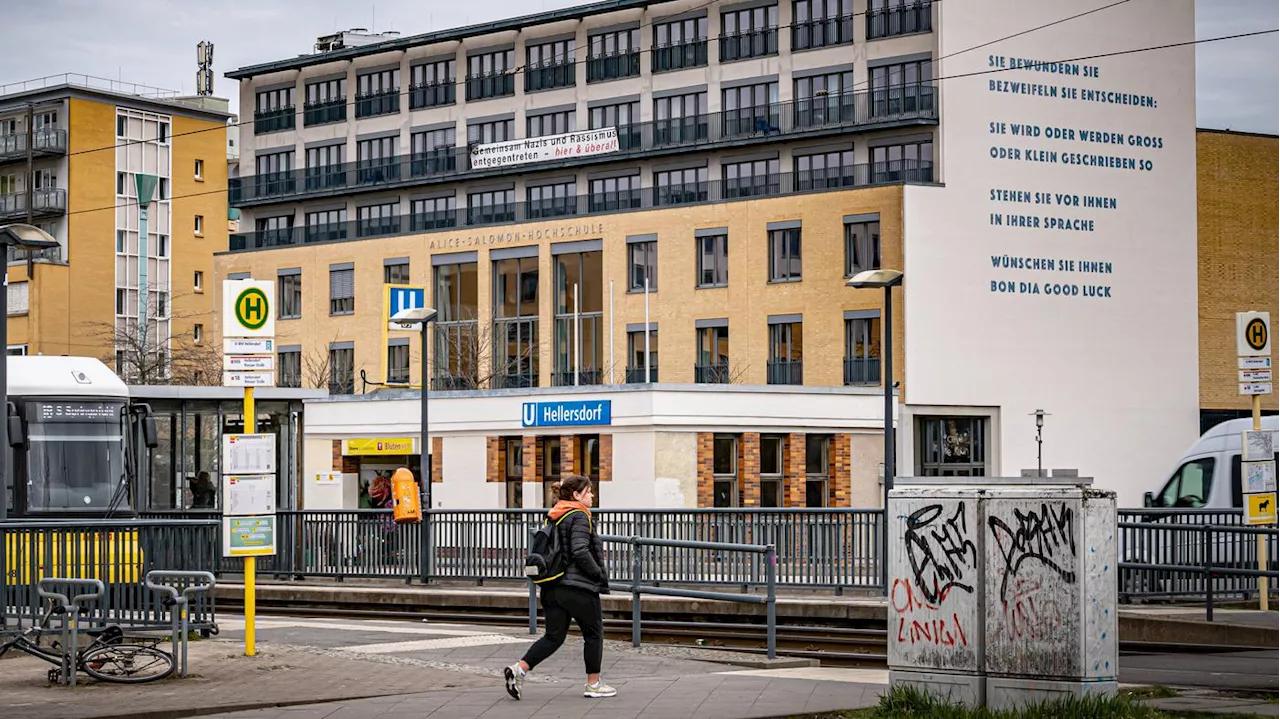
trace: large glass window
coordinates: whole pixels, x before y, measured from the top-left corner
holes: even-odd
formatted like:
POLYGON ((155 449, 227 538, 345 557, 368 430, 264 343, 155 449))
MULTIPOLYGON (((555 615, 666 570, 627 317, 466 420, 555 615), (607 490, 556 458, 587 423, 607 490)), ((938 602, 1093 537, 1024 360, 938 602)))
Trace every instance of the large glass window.
POLYGON ((130 497, 123 491, 125 439, 124 403, 113 401, 47 401, 27 400, 25 408, 27 446, 23 451, 15 451, 15 474, 24 480, 27 507, 34 511, 102 512, 114 504, 118 511, 130 509, 130 497))
POLYGON ((986 429, 988 420, 984 417, 953 416, 949 417, 921 417, 917 419, 919 441, 918 468, 919 476, 987 476, 986 429))
POLYGON ((772 322, 769 326, 769 354, 767 378, 769 384, 803 385, 803 326, 801 320, 772 322))
POLYGON ((562 386, 578 384, 597 384, 601 382, 602 350, 603 284, 602 253, 598 251, 563 254, 556 257, 556 283, 555 384, 562 386), (575 288, 578 312, 575 320, 575 288))
POLYGON ((493 289, 494 325, 494 370, 498 387, 538 387, 539 357, 538 260, 537 256, 497 260, 493 263, 494 273, 493 289))
POLYGON ((845 356, 844 385, 872 385, 879 384, 881 379, 881 325, 879 317, 850 318, 845 320, 845 356))
MULTIPOLYGON (((830 470, 830 447, 831 437, 827 435, 805 434, 805 462, 806 466, 805 507, 823 507, 827 505, 830 470)), ((791 451, 798 451, 797 447, 791 451)))
POLYGON ((784 478, 785 473, 784 462, 784 437, 776 435, 761 435, 760 440, 760 506, 774 508, 782 506, 784 478))
POLYGON ((932 139, 871 148, 872 163, 871 170, 871 182, 876 183, 915 182, 932 182, 932 156, 933 146, 932 139))
POLYGON ((774 282, 780 282, 799 281, 802 277, 801 228, 796 228, 769 231, 769 281, 774 282))
POLYGON ((483 383, 478 371, 482 340, 478 331, 478 264, 473 262, 437 266, 435 270, 435 291, 433 297, 438 314, 434 327, 434 381, 437 389, 476 389, 483 383))
POLYGON ((698 362, 695 368, 695 383, 728 383, 730 379, 729 370, 729 327, 725 326, 703 327, 697 329, 698 355, 698 362))

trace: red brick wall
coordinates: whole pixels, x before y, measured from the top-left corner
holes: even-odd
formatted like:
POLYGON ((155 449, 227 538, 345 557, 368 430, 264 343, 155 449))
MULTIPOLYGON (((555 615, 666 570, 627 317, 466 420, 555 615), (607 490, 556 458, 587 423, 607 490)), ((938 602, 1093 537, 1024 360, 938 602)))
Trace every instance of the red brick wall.
POLYGON ((696 450, 697 468, 697 508, 710 508, 714 506, 714 433, 701 432, 697 434, 696 450))
POLYGON ((343 469, 342 440, 332 440, 332 462, 331 467, 332 471, 340 472, 343 469))
POLYGON ((531 436, 522 436, 522 478, 525 483, 534 482, 539 482, 541 478, 541 459, 539 455, 537 437, 531 436))
POLYGON ((806 437, 805 433, 791 433, 784 438, 784 491, 783 506, 790 508, 797 507, 804 507, 806 503, 805 499, 806 437))
POLYGON ((501 437, 486 437, 486 482, 504 482, 505 448, 501 437))
POLYGON ((599 437, 599 482, 607 482, 612 480, 612 461, 613 457, 612 446, 612 434, 601 434, 599 437))
POLYGON ((431 439, 432 444, 431 457, 431 483, 443 483, 443 440, 439 436, 431 439))
POLYGON ((847 433, 838 433, 833 436, 830 446, 830 476, 828 484, 828 502, 829 506, 842 508, 851 507, 852 480, 851 475, 852 464, 851 459, 851 436, 847 433))
POLYGON ((578 474, 577 451, 577 439, 576 435, 560 435, 561 461, 561 478, 573 474, 578 474))
POLYGON ((740 490, 740 506, 745 507, 760 507, 760 433, 743 433, 740 438, 739 445, 738 477, 740 490))

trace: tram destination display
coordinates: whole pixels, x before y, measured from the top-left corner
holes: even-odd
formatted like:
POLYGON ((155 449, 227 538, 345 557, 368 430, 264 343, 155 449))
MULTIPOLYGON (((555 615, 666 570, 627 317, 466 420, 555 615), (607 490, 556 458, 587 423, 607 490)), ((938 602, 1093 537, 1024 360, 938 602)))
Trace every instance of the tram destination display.
POLYGON ((122 405, 118 403, 71 401, 38 401, 29 403, 30 411, 29 418, 46 422, 88 422, 97 423, 119 419, 121 415, 122 405))

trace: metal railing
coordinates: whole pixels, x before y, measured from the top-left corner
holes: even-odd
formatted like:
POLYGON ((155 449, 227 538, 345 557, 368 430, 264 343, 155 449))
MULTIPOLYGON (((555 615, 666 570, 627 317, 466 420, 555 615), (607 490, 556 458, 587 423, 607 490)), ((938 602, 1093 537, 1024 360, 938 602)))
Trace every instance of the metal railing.
MULTIPOLYGON (((775 174, 749 180, 737 179, 727 182, 719 180, 647 188, 604 195, 578 195, 557 200, 555 207, 558 216, 587 216, 758 197, 778 196, 900 183, 928 183, 933 181, 933 166, 931 162, 903 161, 854 165, 825 170, 775 174)), ((357 220, 314 226, 303 225, 230 235, 230 250, 235 251, 372 237, 447 231, 461 227, 481 227, 535 220, 544 216, 548 206, 544 203, 517 202, 475 209, 461 208, 380 219, 377 223, 357 220)))
POLYGON ((844 385, 848 386, 857 385, 878 385, 882 381, 881 373, 880 358, 863 358, 845 357, 844 362, 844 385))
POLYGON ((726 384, 730 383, 730 370, 728 361, 720 363, 704 364, 696 364, 694 367, 694 382, 700 384, 726 384))
POLYGON ((807 21, 796 22, 792 27, 792 51, 854 43, 853 26, 853 15, 844 15, 839 17, 819 18, 807 21))
MULTIPOLYGON (((284 578, 374 578, 429 581, 524 581, 523 567, 528 548, 528 535, 546 521, 546 510, 431 510, 425 510, 422 524, 395 525, 390 510, 321 510, 277 512, 277 555, 258 559, 260 575, 284 578)), ((679 541, 771 545, 776 549, 776 586, 875 589, 881 586, 882 512, 876 509, 713 509, 593 510, 600 534, 679 541)), ((766 579, 758 565, 739 556, 674 551, 650 558, 641 577, 644 582, 676 585, 764 587, 766 579)), ((630 556, 612 551, 605 558, 610 576, 630 576, 630 556)), ((242 560, 213 557, 215 574, 241 572, 242 560)), ((216 517, 216 513, 182 511, 147 514, 151 517, 216 517)))
MULTIPOLYGON (((932 123, 937 119, 936 89, 931 83, 840 94, 836 94, 687 117, 634 123, 618 127, 620 152, 598 157, 601 163, 626 154, 641 154, 668 148, 689 149, 729 142, 823 133, 865 126, 932 123)), ((512 168, 477 170, 470 166, 470 147, 462 146, 434 151, 433 156, 452 155, 455 161, 436 172, 414 172, 411 155, 400 155, 391 161, 404 167, 375 178, 367 176, 359 183, 356 162, 327 166, 325 174, 340 184, 324 186, 323 190, 397 183, 420 184, 425 177, 481 176, 511 174, 512 168)), ((293 171, 297 179, 290 193, 259 195, 252 175, 229 179, 229 201, 234 204, 269 201, 319 190, 304 183, 308 168, 293 171)), ((255 115, 255 122, 271 125, 267 130, 255 123, 255 133, 293 128, 295 109, 291 108, 255 115)), ((506 74, 467 79, 468 100, 480 99, 472 96, 473 83, 479 92, 500 81, 506 94, 514 93, 514 75, 506 74)), ((515 169, 528 173, 529 166, 525 165, 515 169)), ((548 161, 541 166, 554 167, 557 163, 548 161)), ((581 159, 561 162, 580 163, 581 159)))
MULTIPOLYGON (((67 133, 66 129, 45 127, 33 131, 31 146, 33 155, 64 154, 67 149, 67 133)), ((12 134, 0 135, 0 161, 8 161, 25 158, 27 151, 27 134, 23 132, 12 134)))
MULTIPOLYGON (((97 579, 105 585, 105 595, 86 608, 84 620, 92 624, 113 623, 128 627, 163 627, 169 625, 168 610, 145 584, 147 573, 158 570, 229 571, 233 562, 221 558, 221 524, 213 513, 197 519, 89 520, 72 523, 64 521, 0 521, 0 622, 6 630, 12 622, 19 625, 36 621, 43 615, 42 601, 36 589, 41 579, 97 579)), ((193 629, 210 629, 215 615, 211 597, 201 597, 191 602, 190 619, 193 629)))
POLYGON ((345 121, 347 117, 347 100, 344 96, 332 100, 315 103, 305 103, 304 108, 304 126, 310 126, 345 121))
POLYGON ((708 42, 706 38, 674 44, 655 44, 651 49, 651 70, 655 73, 681 69, 706 66, 708 62, 708 42))
POLYGON ((779 359, 777 360, 769 360, 767 364, 767 383, 771 385, 803 385, 803 360, 791 360, 779 359))
POLYGON ((932 29, 931 0, 915 0, 915 1, 869 10, 866 16, 868 40, 910 34, 928 32, 932 29))
MULTIPOLYGON (((49 188, 31 190, 31 209, 34 216, 42 217, 52 215, 60 215, 66 212, 67 204, 67 190, 60 188, 49 188)), ((28 198, 26 191, 10 194, 0 194, 0 219, 11 219, 24 216, 27 212, 28 198)))
POLYGON ((640 76, 640 51, 631 51, 590 55, 587 60, 587 82, 592 83, 630 77, 640 76))
POLYGON ((626 383, 631 384, 658 383, 658 367, 656 363, 652 363, 647 373, 643 366, 637 367, 627 367, 625 374, 626 383))

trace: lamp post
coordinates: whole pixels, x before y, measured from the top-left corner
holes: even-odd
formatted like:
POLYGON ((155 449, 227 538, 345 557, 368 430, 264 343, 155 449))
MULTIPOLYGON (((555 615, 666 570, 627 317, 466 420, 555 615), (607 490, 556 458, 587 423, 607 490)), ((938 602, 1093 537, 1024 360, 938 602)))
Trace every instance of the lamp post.
POLYGON ((1041 409, 1037 409, 1031 414, 1035 417, 1037 450, 1037 477, 1043 477, 1042 458, 1042 430, 1044 423, 1044 417, 1049 415, 1041 409))
POLYGON ((7 367, 8 346, 8 271, 7 267, 9 247, 14 246, 29 250, 50 248, 59 246, 55 238, 37 227, 27 224, 0 225, 0 246, 2 246, 6 263, 0 304, 3 308, 3 316, 0 320, 0 347, 5 348, 5 360, 0 363, 0 411, 4 411, 4 419, 0 423, 0 442, 2 446, 0 458, 0 520, 8 518, 9 490, 9 469, 11 457, 8 434, 7 367))
POLYGON ((429 455, 428 444, 428 392, 429 372, 427 359, 428 341, 428 325, 437 318, 437 310, 424 306, 423 308, 409 308, 397 313, 390 318, 392 322, 403 325, 418 325, 421 332, 421 349, 420 432, 420 468, 423 487, 423 499, 427 509, 432 507, 432 493, 431 480, 426 461, 429 455))
POLYGON ((882 532, 883 542, 880 560, 883 591, 887 594, 889 590, 887 558, 888 538, 888 499, 895 473, 895 454, 893 412, 893 365, 892 342, 893 327, 892 312, 892 288, 903 283, 903 272, 891 269, 861 271, 846 282, 846 286, 853 288, 884 288, 884 294, 883 353, 884 363, 883 377, 884 395, 884 473, 883 506, 884 510, 882 532))

